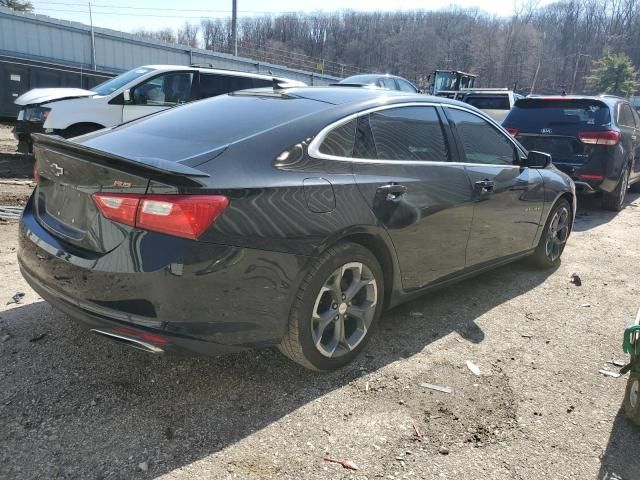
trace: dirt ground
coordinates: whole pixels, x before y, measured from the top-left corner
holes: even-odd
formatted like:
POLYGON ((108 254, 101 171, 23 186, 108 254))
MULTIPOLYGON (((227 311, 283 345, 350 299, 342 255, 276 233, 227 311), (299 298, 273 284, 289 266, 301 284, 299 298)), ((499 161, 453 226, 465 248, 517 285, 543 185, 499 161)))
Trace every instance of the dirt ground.
MULTIPOLYGON (((156 357, 95 337, 41 300, 22 280, 15 260, 17 221, 0 224, 0 478, 15 479, 69 478, 256 479, 384 478, 389 479, 640 479, 640 430, 627 422, 621 410, 626 378, 605 377, 597 372, 612 360, 626 360, 621 350, 623 328, 631 323, 640 304, 640 196, 629 194, 626 208, 619 214, 601 211, 597 200, 581 198, 579 215, 560 267, 556 271, 538 272, 520 261, 387 312, 365 355, 347 369, 322 375, 299 368, 272 349, 216 358, 156 357), (357 472, 323 460, 324 455, 348 460, 358 466, 357 472), (428 390, 419 384, 427 382, 453 388, 452 394, 428 390), (26 292, 20 303, 5 305, 16 291, 26 292), (481 369, 477 377, 465 365, 469 359, 481 369), (582 287, 569 282, 573 272, 580 273, 582 287)), ((0 184, 0 199, 15 191, 15 185, 0 184)))
POLYGON ((10 125, 0 123, 0 205, 23 205, 34 186, 30 181, 32 177, 33 165, 33 157, 21 154, 16 152, 17 144, 11 132, 10 125))

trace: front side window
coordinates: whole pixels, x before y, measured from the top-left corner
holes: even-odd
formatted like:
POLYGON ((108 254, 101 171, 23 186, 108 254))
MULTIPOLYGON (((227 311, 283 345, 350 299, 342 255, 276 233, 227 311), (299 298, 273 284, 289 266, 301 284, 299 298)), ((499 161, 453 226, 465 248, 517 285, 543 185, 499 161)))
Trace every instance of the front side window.
POLYGON ((480 116, 459 109, 448 108, 447 113, 457 132, 463 147, 467 163, 506 165, 513 165, 517 154, 515 146, 505 134, 501 132, 480 116))
POLYGON ((137 105, 158 106, 172 106, 188 102, 191 98, 191 92, 193 77, 193 72, 170 72, 153 78, 142 83, 131 89, 131 104, 137 105))
POLYGON ((381 160, 398 161, 448 161, 448 150, 441 123, 435 107, 434 106, 399 107, 372 113, 366 117, 370 134, 370 138, 364 123, 359 124, 354 155, 360 158, 376 158, 381 160), (376 156, 371 156, 374 150, 376 156))

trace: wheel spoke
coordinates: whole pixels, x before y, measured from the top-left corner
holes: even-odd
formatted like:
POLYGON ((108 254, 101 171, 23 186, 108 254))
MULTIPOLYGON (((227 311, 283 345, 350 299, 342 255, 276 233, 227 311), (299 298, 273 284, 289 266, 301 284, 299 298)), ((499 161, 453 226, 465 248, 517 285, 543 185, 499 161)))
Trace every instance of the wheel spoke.
POLYGON ((322 339, 325 330, 334 318, 336 314, 331 310, 329 310, 321 314, 315 313, 313 317, 314 319, 314 335, 316 340, 319 341, 322 339))

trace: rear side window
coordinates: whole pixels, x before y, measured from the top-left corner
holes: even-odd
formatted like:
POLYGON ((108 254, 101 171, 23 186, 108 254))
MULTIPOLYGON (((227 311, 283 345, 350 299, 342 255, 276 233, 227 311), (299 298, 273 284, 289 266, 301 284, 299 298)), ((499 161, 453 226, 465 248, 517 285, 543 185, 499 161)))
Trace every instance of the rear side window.
POLYGON ((618 124, 621 125, 635 128, 635 121, 633 113, 630 106, 627 104, 620 104, 619 111, 618 120, 618 124))
POLYGON ((335 156, 348 158, 352 156, 355 138, 356 126, 356 120, 352 120, 345 124, 334 129, 329 132, 322 143, 319 148, 320 153, 335 156))
POLYGON ((494 96, 470 96, 466 98, 466 103, 470 104, 479 109, 490 110, 510 110, 510 106, 509 99, 507 95, 496 95, 494 96))
MULTIPOLYGON (((367 116, 371 134, 371 139, 366 139, 367 131, 359 128, 358 141, 374 143, 376 156, 359 158, 376 158, 382 160, 399 161, 403 160, 416 161, 448 161, 448 155, 447 146, 439 117, 434 107, 416 107, 400 107, 373 113, 367 116)), ((356 155, 366 154, 371 155, 371 145, 364 144, 356 147, 356 155)))
POLYGON ((265 80, 255 79, 248 77, 220 75, 216 74, 200 74, 200 98, 206 98, 220 95, 240 90, 269 86, 272 84, 265 80))
POLYGON ((447 114, 455 127, 463 147, 467 162, 471 163, 505 165, 512 165, 516 157, 516 149, 512 142, 501 132, 484 119, 474 114, 457 109, 449 108, 447 114))
POLYGON ((524 99, 517 102, 503 124, 529 130, 539 130, 543 128, 550 128, 553 133, 555 128, 563 129, 572 128, 578 130, 593 127, 601 127, 608 126, 611 122, 609 107, 599 100, 548 99, 524 99))

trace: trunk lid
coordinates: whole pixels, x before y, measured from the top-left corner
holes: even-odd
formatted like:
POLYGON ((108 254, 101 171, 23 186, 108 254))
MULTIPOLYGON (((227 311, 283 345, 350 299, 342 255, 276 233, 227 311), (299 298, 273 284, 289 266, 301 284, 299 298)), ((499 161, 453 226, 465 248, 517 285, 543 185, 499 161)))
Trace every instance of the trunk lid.
POLYGON ((581 165, 588 162, 591 154, 592 146, 584 144, 579 140, 576 132, 576 136, 551 135, 531 134, 519 134, 515 137, 528 151, 539 151, 548 153, 552 156, 554 164, 564 164, 581 165))
POLYGON ((66 242, 81 249, 101 254, 112 250, 128 237, 132 227, 108 220, 101 215, 91 195, 97 192, 122 193, 146 193, 150 180, 157 180, 176 189, 180 186, 202 186, 195 178, 209 175, 178 163, 149 159, 145 162, 115 156, 55 137, 34 134, 34 151, 36 158, 36 171, 39 181, 34 193, 34 207, 36 220, 52 234, 66 242))

